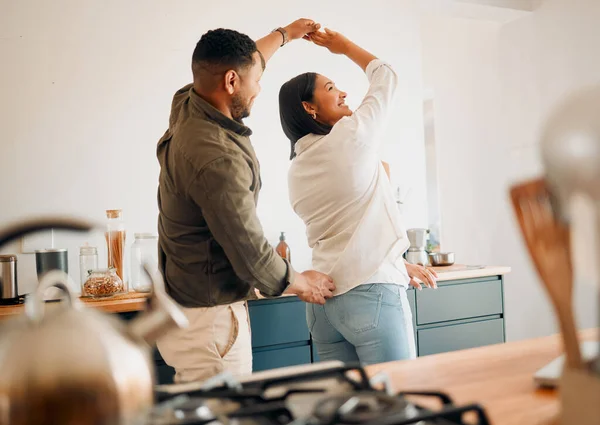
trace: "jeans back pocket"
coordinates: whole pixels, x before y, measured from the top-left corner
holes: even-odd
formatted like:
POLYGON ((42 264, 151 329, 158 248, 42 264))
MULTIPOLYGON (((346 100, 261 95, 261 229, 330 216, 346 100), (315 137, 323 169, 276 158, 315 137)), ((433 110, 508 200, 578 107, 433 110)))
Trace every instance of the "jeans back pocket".
POLYGON ((360 333, 374 329, 378 327, 381 309, 382 299, 383 294, 378 284, 365 284, 359 286, 340 296, 343 306, 343 324, 350 330, 356 333, 360 333))

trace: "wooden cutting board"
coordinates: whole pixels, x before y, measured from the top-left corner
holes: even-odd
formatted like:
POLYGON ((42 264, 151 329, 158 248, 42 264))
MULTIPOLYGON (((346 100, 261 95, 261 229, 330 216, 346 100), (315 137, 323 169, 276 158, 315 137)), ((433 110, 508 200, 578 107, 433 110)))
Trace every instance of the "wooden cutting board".
POLYGON ((430 267, 434 270, 439 273, 439 272, 443 273, 444 272, 452 272, 470 270, 482 269, 485 267, 481 266, 469 266, 462 264, 454 264, 450 266, 446 266, 430 267))
POLYGON ((150 297, 151 293, 141 293, 130 291, 130 292, 123 294, 114 295, 114 296, 94 298, 88 297, 80 297, 80 300, 86 303, 104 302, 111 301, 128 300, 132 300, 145 299, 150 297))

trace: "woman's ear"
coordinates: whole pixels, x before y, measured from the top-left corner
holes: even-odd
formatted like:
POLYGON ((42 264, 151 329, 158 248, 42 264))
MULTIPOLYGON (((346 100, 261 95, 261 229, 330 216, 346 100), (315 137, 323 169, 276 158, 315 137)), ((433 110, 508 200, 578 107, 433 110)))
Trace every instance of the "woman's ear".
POLYGON ((309 102, 303 101, 302 104, 306 112, 310 115, 312 115, 316 113, 316 110, 313 105, 312 106, 309 102))

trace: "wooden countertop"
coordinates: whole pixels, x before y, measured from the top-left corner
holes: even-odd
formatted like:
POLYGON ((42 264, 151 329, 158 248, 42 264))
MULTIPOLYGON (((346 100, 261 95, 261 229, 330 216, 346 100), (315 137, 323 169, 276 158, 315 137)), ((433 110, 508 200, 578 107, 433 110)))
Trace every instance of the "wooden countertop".
MULTIPOLYGON (((459 406, 475 402, 483 406, 490 420, 493 425, 531 425, 554 424, 559 411, 558 392, 551 389, 538 389, 532 379, 534 373, 562 353, 559 335, 552 336, 421 357, 414 360, 385 363, 367 367, 367 372, 371 375, 381 371, 388 372, 395 391, 440 390, 449 394, 459 406)), ((597 340, 598 330, 590 329, 580 332, 582 340, 597 340)), ((419 403, 424 403, 425 399, 419 399, 419 403)))
MULTIPOLYGON (((140 311, 144 309, 149 294, 142 293, 130 292, 130 293, 113 297, 106 299, 98 299, 80 298, 81 301, 88 307, 100 309, 107 312, 114 313, 140 311)), ((13 306, 0 306, 0 320, 14 315, 21 314, 24 310, 24 304, 13 306)), ((51 305, 60 303, 48 303, 51 305)))
MULTIPOLYGON (((107 312, 114 313, 139 311, 145 309, 146 299, 149 294, 131 292, 131 293, 106 299, 96 299, 80 298, 87 306, 100 309, 107 312)), ((444 267, 438 267, 434 268, 439 276, 438 281, 443 281, 501 275, 509 273, 511 269, 507 267, 488 266, 481 268, 473 268, 473 266, 459 265, 444 267)), ((25 310, 23 305, 15 306, 0 306, 0 320, 21 313, 25 310)), ((265 298, 258 294, 260 300, 265 298)), ((284 295, 287 296, 295 296, 293 295, 284 295)))

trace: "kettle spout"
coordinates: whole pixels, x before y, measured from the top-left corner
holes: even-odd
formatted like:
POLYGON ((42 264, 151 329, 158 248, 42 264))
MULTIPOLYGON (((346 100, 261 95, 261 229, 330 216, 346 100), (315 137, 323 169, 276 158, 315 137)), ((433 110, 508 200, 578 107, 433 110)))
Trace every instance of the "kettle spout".
POLYGON ((142 313, 129 323, 128 330, 133 336, 145 340, 148 344, 152 344, 163 335, 173 328, 186 328, 189 323, 187 318, 179 306, 166 292, 163 279, 158 270, 153 270, 146 264, 144 269, 150 276, 153 286, 153 293, 150 299, 150 309, 142 313))

